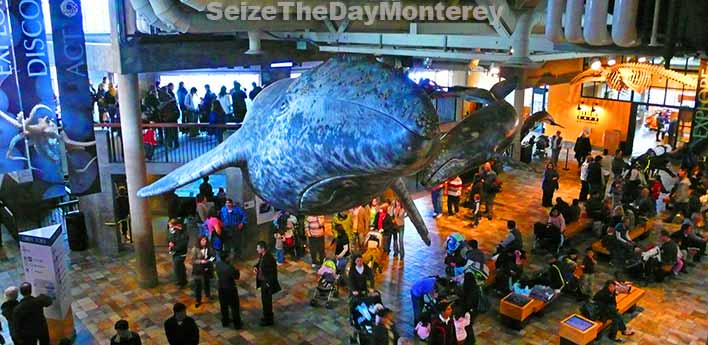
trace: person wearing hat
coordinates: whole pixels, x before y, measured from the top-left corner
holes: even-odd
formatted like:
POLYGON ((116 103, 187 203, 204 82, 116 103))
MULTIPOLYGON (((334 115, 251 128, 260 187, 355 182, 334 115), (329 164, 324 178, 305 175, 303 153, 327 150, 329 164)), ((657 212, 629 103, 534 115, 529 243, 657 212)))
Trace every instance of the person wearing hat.
POLYGON ((431 345, 457 345, 457 335, 453 317, 453 308, 452 303, 445 301, 440 301, 436 307, 436 316, 432 319, 431 326, 431 331, 428 344, 431 345))
POLYGON ((116 334, 110 339, 110 345, 142 345, 140 337, 136 332, 129 330, 129 325, 127 320, 121 319, 115 323, 114 329, 116 330, 116 334))

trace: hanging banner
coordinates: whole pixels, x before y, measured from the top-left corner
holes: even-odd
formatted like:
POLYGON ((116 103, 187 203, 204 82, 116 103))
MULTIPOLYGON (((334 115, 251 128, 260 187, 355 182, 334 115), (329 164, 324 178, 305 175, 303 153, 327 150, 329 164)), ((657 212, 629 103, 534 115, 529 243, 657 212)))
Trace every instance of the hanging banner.
POLYGON ((698 79, 697 92, 695 104, 695 111, 693 119, 691 138, 691 143, 697 143, 708 139, 708 60, 704 59, 701 59, 700 68, 698 72, 698 79))
POLYGON ((100 192, 100 182, 93 124, 93 109, 89 86, 88 71, 86 59, 86 49, 80 0, 49 0, 55 63, 57 73, 59 98, 62 127, 65 135, 65 141, 69 180, 69 188, 73 195, 86 195, 100 192))
POLYGON ((32 188, 43 199, 49 199, 65 195, 64 177, 61 166, 61 140, 56 113, 55 97, 52 86, 47 43, 41 0, 10 0, 8 5, 12 28, 16 67, 23 114, 26 122, 24 134, 29 148, 30 164, 34 177, 32 188))
POLYGON ((28 160, 24 136, 22 134, 22 123, 15 117, 21 110, 21 105, 16 75, 14 50, 7 4, 7 0, 0 0, 0 174, 23 170, 28 168, 28 160))

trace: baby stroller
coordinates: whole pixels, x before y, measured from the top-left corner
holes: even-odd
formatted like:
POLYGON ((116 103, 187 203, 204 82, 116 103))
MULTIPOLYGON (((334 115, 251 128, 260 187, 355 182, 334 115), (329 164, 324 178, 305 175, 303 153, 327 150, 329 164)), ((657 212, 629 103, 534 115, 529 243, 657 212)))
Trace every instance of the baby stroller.
POLYGON ((369 294, 361 294, 357 296, 352 296, 350 303, 350 323, 354 329, 350 339, 350 344, 367 345, 375 345, 373 342, 373 336, 374 326, 376 325, 378 312, 383 309, 380 293, 377 291, 369 294))
POLYGON ((316 307, 320 305, 323 301, 325 306, 329 310, 333 307, 332 300, 338 296, 339 282, 340 275, 338 273, 335 261, 329 259, 325 259, 322 266, 318 271, 319 278, 317 286, 313 289, 310 304, 311 306, 316 307))
POLYGON ((365 265, 369 266, 374 274, 378 273, 382 273, 382 267, 381 259, 383 255, 382 246, 382 240, 383 242, 382 234, 372 228, 369 233, 367 238, 365 242, 365 246, 364 251, 362 255, 365 265))

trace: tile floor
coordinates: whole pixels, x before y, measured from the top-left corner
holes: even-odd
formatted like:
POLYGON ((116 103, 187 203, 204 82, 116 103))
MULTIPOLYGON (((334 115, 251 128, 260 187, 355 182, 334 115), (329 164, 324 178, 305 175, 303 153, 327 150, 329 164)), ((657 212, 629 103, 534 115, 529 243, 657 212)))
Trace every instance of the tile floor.
MULTIPOLYGON (((162 324, 171 315, 171 305, 178 301, 185 303, 200 327, 202 344, 346 344, 352 330, 348 322, 347 300, 342 299, 331 309, 309 307, 309 297, 317 278, 307 262, 289 262, 279 267, 280 280, 284 290, 275 297, 276 327, 262 328, 257 325, 260 315, 260 302, 250 268, 254 260, 238 263, 243 278, 240 286, 241 306, 245 329, 240 331, 221 328, 217 301, 212 301, 196 309, 189 289, 178 290, 171 282, 171 265, 165 248, 158 248, 159 287, 151 289, 138 289, 133 267, 134 259, 129 251, 118 257, 101 257, 89 252, 71 254, 72 293, 78 344, 107 344, 115 321, 125 317, 140 334, 144 344, 166 344, 162 324)), ((416 280, 429 275, 442 274, 445 238, 455 230, 478 240, 483 250, 490 253, 504 236, 506 219, 515 219, 524 234, 526 248, 531 247, 532 223, 545 219, 547 210, 540 206, 540 172, 513 170, 502 175, 505 191, 497 197, 496 219, 490 222, 484 219, 478 228, 472 229, 464 211, 458 216, 433 219, 430 200, 426 195, 420 195, 416 202, 421 210, 432 233, 432 246, 426 248, 409 223, 405 234, 406 254, 405 261, 390 259, 377 281, 384 303, 398 313, 398 326, 404 336, 412 337, 412 313, 409 294, 410 287, 416 280)), ((629 344, 705 344, 708 336, 708 264, 703 263, 691 269, 691 273, 663 283, 646 286, 647 294, 640 303, 640 311, 626 318, 637 335, 627 339, 629 344)), ((559 320, 577 310, 578 305, 572 298, 561 298, 548 307, 542 316, 533 317, 525 329, 519 332, 506 328, 498 319, 498 297, 492 296, 494 308, 488 313, 479 317, 474 327, 479 344, 558 344, 559 320)), ((7 241, 0 253, 0 289, 21 282, 21 264, 17 259, 17 250, 7 241)), ((562 172, 560 196, 568 201, 578 194, 577 169, 562 172)), ((596 240, 589 234, 582 234, 572 242, 581 250, 596 240)), ((599 265, 598 282, 610 278, 612 271, 605 261, 599 265)), ((532 256, 526 272, 540 269, 542 258, 532 256)), ((644 243, 655 240, 657 234, 652 234, 644 243)))

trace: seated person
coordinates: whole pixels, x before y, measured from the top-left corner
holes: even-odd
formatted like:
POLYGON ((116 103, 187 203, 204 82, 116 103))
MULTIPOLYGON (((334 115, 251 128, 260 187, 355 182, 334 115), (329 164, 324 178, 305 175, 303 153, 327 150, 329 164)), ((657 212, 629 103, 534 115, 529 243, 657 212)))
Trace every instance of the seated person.
POLYGON ((521 279, 523 272, 523 265, 525 258, 525 253, 518 251, 513 252, 503 252, 499 254, 496 260, 495 273, 495 279, 493 284, 498 294, 503 296, 509 293, 513 284, 521 279))
POLYGON ((611 340, 617 342, 622 342, 622 340, 617 338, 617 331, 621 331, 623 336, 631 336, 635 332, 628 330, 621 315, 617 311, 616 297, 617 293, 628 290, 627 286, 611 280, 606 282, 601 290, 596 293, 593 299, 599 307, 599 313, 601 321, 612 320, 607 336, 611 340))
POLYGON ((570 206, 569 212, 567 217, 564 218, 566 218, 566 222, 567 224, 571 224, 579 220, 581 212, 580 203, 579 199, 573 199, 572 203, 570 206))
POLYGON ((670 270, 674 275, 678 275, 680 271, 685 271, 684 267, 683 258, 678 245, 671 237, 668 231, 663 230, 660 236, 662 265, 666 267, 668 272, 670 266, 670 270))
POLYGON ((601 193, 593 193, 590 198, 586 203, 586 207, 588 215, 590 218, 596 221, 600 221, 604 222, 605 220, 603 217, 603 208, 604 202, 601 193))
POLYGON ((705 255, 706 247, 706 239, 700 235, 695 233, 694 227, 689 223, 684 223, 678 232, 671 234, 671 238, 675 240, 678 244, 680 249, 684 251, 684 257, 688 258, 691 254, 696 253, 693 256, 693 262, 700 262, 701 257, 705 255))
MULTIPOLYGON (((554 290, 565 293, 570 293, 576 295, 579 299, 581 296, 579 281, 573 276, 575 266, 572 266, 572 271, 570 266, 562 263, 556 256, 553 255, 548 258, 549 267, 545 273, 545 283, 554 290)), ((577 258, 577 251, 576 254, 576 260, 577 258)))
POLYGON ((555 226, 559 228, 561 233, 565 233, 566 223, 564 215, 561 212, 559 208, 555 207, 550 211, 550 212, 548 220, 548 223, 555 226))
POLYGON ((523 251, 523 240, 522 236, 520 232, 516 227, 516 222, 510 219, 507 223, 507 228, 509 232, 507 236, 497 247, 497 252, 500 253, 506 251, 506 252, 523 251))
POLYGON ((650 218, 656 215, 656 201, 651 197, 649 189, 645 188, 641 190, 639 198, 634 202, 635 212, 637 216, 646 218, 650 218))
POLYGON ((629 232, 629 227, 623 222, 615 225, 614 230, 615 228, 615 235, 619 242, 623 245, 629 248, 633 248, 635 246, 635 242, 631 238, 629 232))
POLYGON ((633 250, 632 247, 628 246, 623 242, 618 239, 615 229, 611 227, 608 227, 605 234, 601 240, 602 245, 608 250, 611 259, 610 264, 613 265, 622 265, 631 254, 633 250))
POLYGON ((534 243, 537 247, 552 253, 557 253, 562 243, 562 234, 560 228, 551 224, 536 223, 534 226, 534 233, 536 241, 534 243))
POLYGON ((560 197, 557 197, 556 200, 555 208, 557 208, 562 216, 567 221, 570 215, 570 205, 566 202, 560 197))

